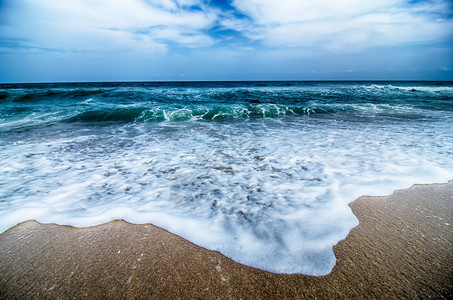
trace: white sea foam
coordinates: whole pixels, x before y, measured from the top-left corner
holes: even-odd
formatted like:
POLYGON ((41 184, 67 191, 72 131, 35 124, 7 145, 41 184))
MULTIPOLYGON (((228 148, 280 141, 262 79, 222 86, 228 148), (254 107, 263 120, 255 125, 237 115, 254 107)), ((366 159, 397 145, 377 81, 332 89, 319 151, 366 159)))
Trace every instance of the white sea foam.
POLYGON ((283 121, 279 119, 262 119, 231 123, 185 121, 181 122, 139 123, 91 128, 62 128, 16 140, 13 144, 3 140, 0 145, 0 233, 24 220, 35 219, 41 222, 83 226, 95 225, 115 219, 124 219, 133 223, 153 223, 208 249, 216 250, 241 263, 274 272, 324 275, 331 271, 336 261, 332 247, 345 237, 358 221, 347 205, 361 195, 384 195, 416 183, 442 182, 453 178, 452 139, 449 121, 434 123, 358 123, 342 121, 328 121, 309 117, 283 121))
POLYGON ((419 92, 438 93, 440 92, 445 93, 445 92, 449 93, 453 93, 453 87, 451 86, 435 86, 413 85, 406 85, 378 84, 371 84, 373 85, 365 86, 359 86, 359 88, 369 90, 377 89, 386 90, 397 90, 407 92, 419 92))

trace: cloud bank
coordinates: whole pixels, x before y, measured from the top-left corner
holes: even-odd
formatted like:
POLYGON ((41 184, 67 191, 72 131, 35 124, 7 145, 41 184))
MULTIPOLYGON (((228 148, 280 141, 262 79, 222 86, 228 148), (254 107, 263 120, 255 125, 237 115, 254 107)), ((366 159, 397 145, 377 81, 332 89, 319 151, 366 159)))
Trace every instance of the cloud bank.
POLYGON ((411 43, 423 43, 436 41, 444 38, 453 31, 452 19, 444 19, 452 13, 448 2, 439 0, 415 2, 410 3, 400 0, 387 0, 373 1, 353 0, 335 1, 325 0, 309 1, 287 0, 236 0, 232 3, 239 10, 252 19, 245 21, 227 20, 225 26, 230 26, 245 33, 249 38, 262 41, 270 46, 279 47, 283 46, 292 47, 311 47, 335 51, 353 51, 380 46, 392 46, 411 43))
POLYGON ((85 0, 67 0, 63 1, 43 0, 17 0, 10 4, 11 8, 7 15, 3 15, 7 23, 2 25, 2 40, 12 41, 24 48, 49 49, 64 51, 115 51, 128 50, 164 53, 173 45, 192 48, 213 47, 222 42, 239 37, 247 38, 234 41, 242 47, 256 46, 273 48, 290 47, 299 47, 335 51, 355 51, 372 47, 393 46, 402 44, 434 42, 444 38, 453 32, 453 24, 451 18, 451 6, 448 1, 436 0, 409 3, 401 0, 387 0, 373 1, 353 0, 335 1, 325 0, 311 1, 289 0, 234 0, 227 7, 210 2, 195 0, 132 0, 126 1, 104 0, 93 1, 85 0), (237 35, 225 34, 225 30, 230 30, 237 35))
POLYGON ((137 51, 166 52, 169 43, 176 43, 190 47, 198 47, 210 45, 213 41, 211 37, 203 33, 205 29, 211 27, 217 16, 209 10, 195 10, 186 8, 199 1, 172 1, 168 0, 156 1, 143 1, 139 0, 119 1, 102 0, 98 1, 80 0, 67 0, 63 1, 43 0, 38 1, 28 0, 19 0, 11 4, 5 23, 2 27, 2 39, 12 41, 25 48, 45 49, 60 51, 115 51, 130 50, 137 51))

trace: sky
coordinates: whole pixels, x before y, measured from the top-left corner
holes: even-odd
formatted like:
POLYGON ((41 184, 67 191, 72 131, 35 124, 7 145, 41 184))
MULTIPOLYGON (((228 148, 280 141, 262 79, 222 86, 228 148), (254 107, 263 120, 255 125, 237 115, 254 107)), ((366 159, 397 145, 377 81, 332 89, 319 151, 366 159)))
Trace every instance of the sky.
POLYGON ((17 82, 120 81, 243 80, 453 80, 453 1, 449 0, 126 0, 0 0, 0 83, 17 82))

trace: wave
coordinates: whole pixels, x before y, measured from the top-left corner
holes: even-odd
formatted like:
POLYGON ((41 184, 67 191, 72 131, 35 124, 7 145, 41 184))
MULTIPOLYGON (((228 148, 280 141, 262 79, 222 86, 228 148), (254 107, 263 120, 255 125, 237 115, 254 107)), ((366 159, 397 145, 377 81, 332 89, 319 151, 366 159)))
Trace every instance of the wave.
POLYGON ((211 106, 155 107, 151 108, 143 107, 131 107, 115 108, 100 110, 92 110, 80 112, 65 120, 67 122, 122 122, 126 123, 139 122, 152 122, 175 121, 197 120, 206 121, 229 121, 251 119, 271 118, 294 117, 302 116, 323 118, 331 116, 332 117, 348 119, 361 118, 371 118, 384 117, 396 119, 400 118, 405 119, 417 119, 424 118, 425 114, 418 109, 408 106, 403 106, 383 104, 379 105, 373 104, 325 104, 313 102, 303 106, 270 104, 228 105, 211 106))
POLYGON ((272 104, 259 104, 255 105, 228 105, 208 107, 203 106, 165 107, 117 107, 74 111, 70 110, 51 112, 46 111, 29 113, 24 109, 23 116, 10 119, 0 117, 1 122, 0 129, 6 130, 30 128, 62 123, 84 123, 96 125, 172 122, 182 122, 186 121, 199 122, 241 122, 249 120, 268 119, 286 119, 291 118, 295 120, 303 118, 333 119, 351 122, 390 121, 426 120, 427 116, 420 111, 409 107, 402 107, 386 105, 324 105, 298 106, 288 106, 272 104))
POLYGON ((272 84, 256 82, 252 83, 244 83, 233 87, 216 84, 201 83, 191 85, 180 83, 180 87, 175 83, 169 86, 143 83, 132 85, 92 84, 87 86, 74 84, 68 86, 62 85, 51 85, 44 88, 32 85, 26 88, 6 88, 0 85, 0 102, 27 103, 43 101, 62 101, 67 100, 84 101, 93 97, 99 101, 113 102, 129 101, 150 102, 177 102, 185 104, 193 104, 203 102, 215 103, 216 102, 297 104, 308 101, 334 101, 338 100, 345 101, 382 101, 386 102, 401 99, 418 99, 428 96, 435 99, 445 100, 453 98, 453 85, 430 85, 418 83, 353 83, 318 83, 308 84, 293 82, 272 84))
POLYGON ((21 103, 27 103, 44 101, 53 100, 62 100, 84 98, 91 97, 97 95, 107 94, 109 90, 103 89, 73 89, 69 90, 65 89, 38 90, 34 89, 18 89, 20 90, 4 91, 0 91, 0 101, 8 102, 21 103))
POLYGON ((415 92, 436 93, 453 93, 453 87, 451 86, 432 86, 410 85, 405 85, 401 86, 389 84, 385 85, 374 84, 367 86, 363 86, 362 88, 369 90, 389 90, 405 92, 415 92))
MULTIPOLYGON (((223 121, 239 119, 258 118, 277 118, 283 116, 309 115, 317 112, 307 107, 296 107, 277 105, 255 105, 251 106, 233 105, 223 105, 225 106, 203 107, 183 107, 179 108, 163 107, 148 108, 144 107, 116 108, 111 109, 83 111, 65 120, 67 122, 137 122, 170 121, 201 120, 210 121, 223 121)), ((323 110, 319 110, 318 113, 323 113, 323 110)))
POLYGON ((256 83, 194 83, 151 84, 147 83, 123 84, 86 84, 11 86, 0 86, 0 128, 7 129, 58 123, 131 123, 181 121, 212 121, 217 122, 267 118, 310 117, 354 121, 383 120, 420 120, 435 115, 449 115, 453 109, 453 88, 451 84, 445 85, 410 83, 296 83, 256 83))

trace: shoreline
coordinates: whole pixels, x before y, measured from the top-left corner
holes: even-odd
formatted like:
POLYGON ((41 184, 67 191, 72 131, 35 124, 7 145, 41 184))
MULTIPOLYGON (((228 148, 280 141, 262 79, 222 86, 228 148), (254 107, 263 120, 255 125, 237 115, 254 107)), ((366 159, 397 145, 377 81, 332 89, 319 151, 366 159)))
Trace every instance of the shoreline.
POLYGON ((218 253, 197 246, 188 241, 150 224, 136 225, 119 220, 91 227, 82 228, 54 225, 44 225, 34 221, 28 221, 17 225, 0 234, 0 299, 47 298, 109 298, 113 299, 136 298, 266 298, 320 299, 395 298, 453 298, 453 181, 443 184, 415 185, 408 189, 395 191, 392 195, 375 197, 362 196, 349 205, 361 223, 351 230, 347 238, 333 247, 338 262, 330 274, 320 277, 275 274, 238 264, 218 253))

